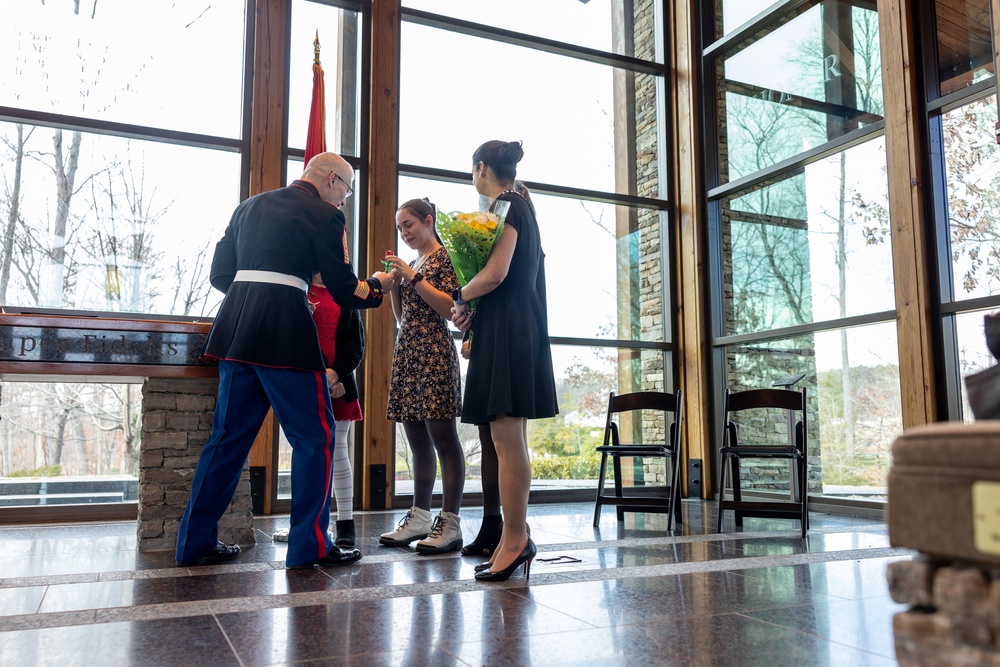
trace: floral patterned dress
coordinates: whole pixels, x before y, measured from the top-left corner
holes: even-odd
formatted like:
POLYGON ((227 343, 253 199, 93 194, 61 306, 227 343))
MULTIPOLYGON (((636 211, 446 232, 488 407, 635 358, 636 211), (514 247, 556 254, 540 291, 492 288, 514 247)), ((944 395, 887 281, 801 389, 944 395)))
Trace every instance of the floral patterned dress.
MULTIPOLYGON (((399 290, 402 318, 395 343, 388 401, 387 418, 393 421, 421 421, 425 419, 451 419, 461 414, 461 384, 458 354, 446 319, 440 316, 417 292, 415 287, 404 281, 399 290)), ((445 248, 441 247, 431 253, 418 269, 430 285, 447 294, 460 286, 445 248)))

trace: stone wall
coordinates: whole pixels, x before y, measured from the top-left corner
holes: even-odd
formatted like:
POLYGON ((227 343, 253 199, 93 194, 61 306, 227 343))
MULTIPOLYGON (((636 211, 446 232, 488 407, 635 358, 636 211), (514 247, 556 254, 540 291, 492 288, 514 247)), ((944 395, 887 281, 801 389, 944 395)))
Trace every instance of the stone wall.
MULTIPOLYGON (((191 490, 191 484, 200 453, 210 434, 218 385, 218 379, 161 379, 147 378, 143 385, 143 410, 139 478, 138 529, 137 542, 139 551, 173 550, 176 546, 179 524, 191 490)), ((254 537, 248 467, 246 467, 229 510, 219 523, 219 539, 227 543, 254 545, 254 537)))
POLYGON ((936 562, 925 558, 915 560, 890 563, 887 572, 890 593, 894 602, 909 605, 909 609, 894 616, 893 622, 897 662, 904 667, 1000 667, 1000 571, 966 564, 936 562))

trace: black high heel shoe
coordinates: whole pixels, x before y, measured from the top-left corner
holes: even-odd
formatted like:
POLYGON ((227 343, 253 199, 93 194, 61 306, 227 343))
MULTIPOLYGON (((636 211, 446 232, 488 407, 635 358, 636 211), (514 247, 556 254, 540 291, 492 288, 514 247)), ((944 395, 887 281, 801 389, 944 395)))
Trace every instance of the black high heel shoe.
MULTIPOLYGON (((492 560, 479 564, 474 567, 475 572, 479 572, 488 570, 492 564, 492 560)), ((527 535, 530 540, 530 525, 526 525, 526 529, 527 535)))
POLYGON ((490 556, 500 540, 503 524, 502 515, 489 515, 484 517, 479 532, 473 542, 466 545, 461 551, 461 556, 490 556))
POLYGON ((506 568, 495 572, 489 569, 476 572, 475 579, 481 581, 505 581, 512 575, 515 570, 523 564, 526 581, 530 576, 530 564, 537 554, 537 549, 533 541, 529 538, 526 546, 519 556, 506 568))

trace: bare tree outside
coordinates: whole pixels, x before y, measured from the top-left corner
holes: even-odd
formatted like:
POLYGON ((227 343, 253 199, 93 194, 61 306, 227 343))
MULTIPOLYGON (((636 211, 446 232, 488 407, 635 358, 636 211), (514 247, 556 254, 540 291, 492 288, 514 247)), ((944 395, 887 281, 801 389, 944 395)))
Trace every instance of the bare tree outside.
MULTIPOLYGON (((0 123, 0 230, 0 306, 41 307, 157 314, 210 316, 219 301, 207 281, 211 247, 199 237, 178 238, 163 227, 176 223, 177 187, 162 178, 162 164, 152 173, 150 159, 162 161, 172 147, 67 129, 35 126, 24 123, 0 123)), ((27 477, 114 475, 134 478, 138 463, 141 405, 139 385, 4 382, 0 415, 0 476, 27 477)), ((96 118, 134 103, 140 91, 150 96, 147 72, 158 64, 155 51, 129 53, 129 58, 117 57, 133 37, 107 34, 104 29, 122 8, 113 2, 78 1, 56 6, 39 0, 25 4, 28 20, 12 23, 19 47, 12 64, 15 79, 37 87, 37 91, 22 90, 17 96, 39 93, 34 99, 60 106, 60 112, 96 118), (67 56, 80 64, 76 71, 60 66, 67 56), (43 20, 62 14, 67 21, 43 20)), ((154 10, 177 20, 177 30, 190 29, 211 12, 212 4, 187 1, 154 10)), ((202 222, 207 235, 226 220, 214 216, 202 222)), ((224 197, 221 205, 230 210, 233 202, 224 197)))

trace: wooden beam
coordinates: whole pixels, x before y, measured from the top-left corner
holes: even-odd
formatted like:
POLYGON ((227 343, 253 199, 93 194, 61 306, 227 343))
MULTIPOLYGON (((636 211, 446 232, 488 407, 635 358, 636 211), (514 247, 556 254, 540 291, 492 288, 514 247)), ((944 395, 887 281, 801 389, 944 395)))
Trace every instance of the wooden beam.
POLYGON ((878 7, 882 64, 883 89, 889 93, 885 97, 885 138, 889 184, 889 208, 897 321, 900 385, 906 390, 902 392, 902 427, 907 428, 936 421, 937 417, 933 340, 932 283, 929 258, 927 221, 924 212, 923 156, 928 152, 919 133, 923 120, 916 112, 919 107, 915 45, 919 36, 916 31, 913 4, 907 0, 879 0, 878 7))
MULTIPOLYGON (((286 47, 290 18, 290 0, 257 0, 255 6, 255 30, 252 117, 252 138, 250 148, 250 192, 250 196, 283 187, 281 180, 284 138, 286 47)), ((254 467, 265 467, 264 513, 270 515, 272 500, 276 492, 278 449, 278 423, 270 410, 249 454, 249 464, 254 467)))
POLYGON ((250 151, 251 170, 250 179, 250 196, 275 189, 284 185, 281 181, 285 103, 286 44, 290 18, 289 0, 255 0, 255 21, 254 68, 251 118, 252 132, 250 151))
MULTIPOLYGON (((673 219, 674 279, 677 286, 675 311, 677 319, 675 354, 678 360, 679 386, 684 395, 684 430, 681 437, 684 459, 701 459, 703 472, 709 470, 712 456, 710 383, 709 379, 710 353, 706 295, 704 279, 706 209, 700 148, 701 144, 700 107, 702 96, 698 81, 697 0, 672 2, 673 45, 670 89, 674 91, 672 120, 675 153, 673 219)), ((702 498, 712 498, 711 475, 702 474, 702 498)), ((687 472, 682 467, 682 479, 687 482, 687 472)))
MULTIPOLYGON (((395 213, 398 193, 400 0, 371 0, 371 68, 369 154, 367 186, 368 219, 365 263, 361 266, 378 268, 386 250, 396 248, 395 213)), ((381 308, 365 310, 366 346, 363 381, 365 418, 362 424, 362 446, 359 458, 361 467, 361 504, 364 509, 372 509, 373 490, 378 498, 383 490, 373 488, 371 466, 384 465, 386 470, 385 507, 392 507, 392 480, 394 463, 394 423, 385 419, 394 339, 394 320, 388 296, 381 308)))

